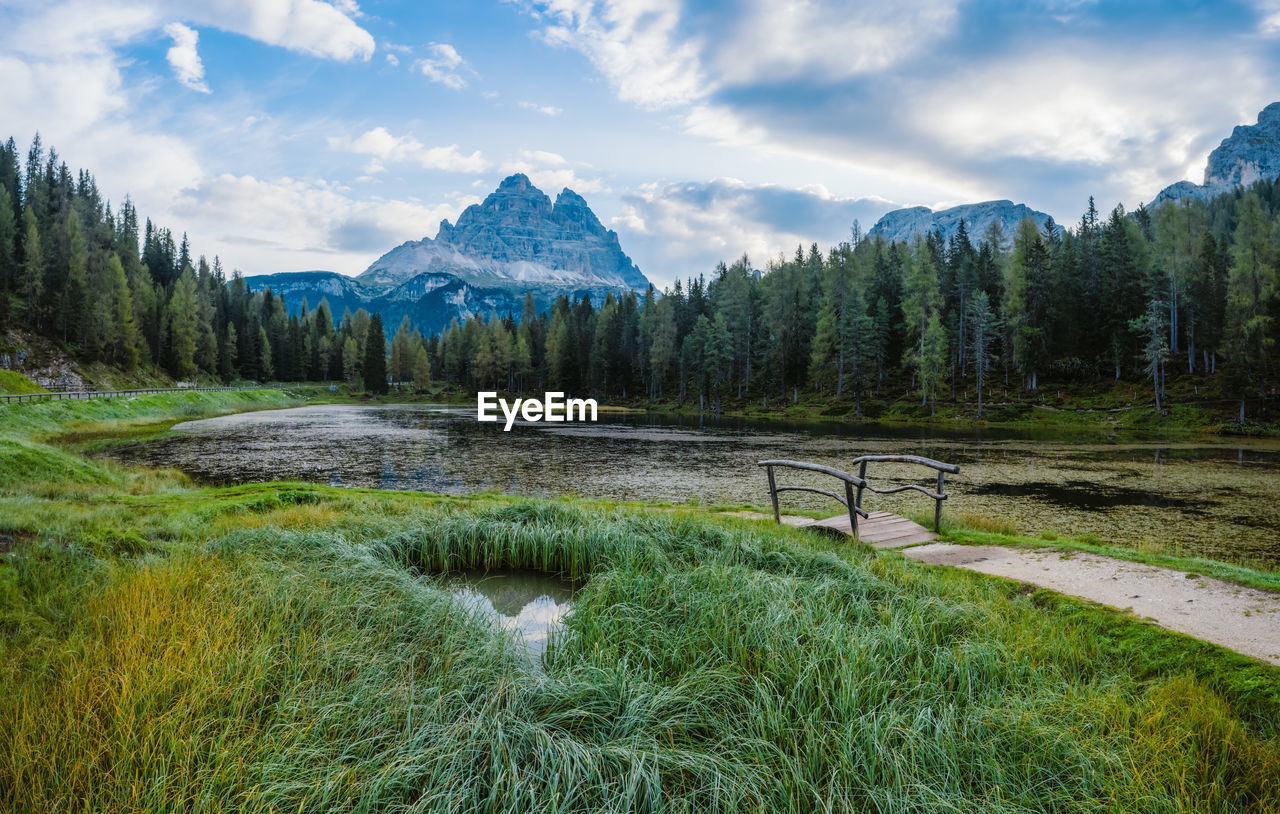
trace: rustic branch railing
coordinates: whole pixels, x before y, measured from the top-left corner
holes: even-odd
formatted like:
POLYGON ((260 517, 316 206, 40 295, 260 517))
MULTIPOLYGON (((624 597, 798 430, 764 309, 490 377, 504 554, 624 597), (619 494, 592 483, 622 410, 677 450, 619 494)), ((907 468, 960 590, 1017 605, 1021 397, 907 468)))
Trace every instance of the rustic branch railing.
POLYGON ((935 513, 934 532, 940 531, 942 504, 948 497, 945 490, 945 473, 959 474, 959 466, 913 455, 868 455, 855 458, 854 462, 859 464, 859 472, 856 476, 835 468, 813 463, 778 459, 759 461, 758 465, 766 468, 772 504, 776 522, 781 523, 778 494, 787 491, 807 491, 830 497, 845 505, 849 511, 850 527, 853 536, 858 537, 857 516, 868 518, 868 514, 862 507, 863 491, 869 490, 877 494, 892 494, 910 490, 921 492, 935 501, 935 513), (915 483, 882 489, 870 485, 867 479, 867 465, 872 462, 907 463, 921 465, 937 470, 937 492, 915 483), (816 472, 834 477, 845 483, 845 498, 833 492, 806 486, 777 486, 774 470, 777 466, 816 472))
POLYGON ((818 493, 832 498, 846 506, 849 513, 850 525, 853 535, 857 536, 857 516, 867 518, 869 514, 860 508, 859 501, 855 498, 854 489, 860 494, 862 489, 866 487, 865 480, 840 470, 817 464, 779 459, 759 461, 758 465, 766 468, 775 520, 781 524, 778 493, 786 491, 804 491, 818 493), (775 467, 792 468, 816 472, 834 477, 845 482, 845 498, 835 493, 813 487, 799 486, 778 487, 776 483, 774 471, 775 467))
POLYGON ((935 501, 935 514, 934 531, 939 532, 943 501, 947 499, 944 489, 945 473, 957 474, 960 470, 958 465, 945 463, 915 455, 868 455, 855 458, 854 462, 859 464, 859 479, 863 481, 863 486, 859 487, 856 498, 857 504, 861 506, 863 488, 879 494, 891 494, 909 490, 919 491, 935 501), (937 470, 937 492, 916 484, 909 484, 887 489, 878 489, 867 484, 867 465, 871 462, 885 462, 917 464, 937 470))

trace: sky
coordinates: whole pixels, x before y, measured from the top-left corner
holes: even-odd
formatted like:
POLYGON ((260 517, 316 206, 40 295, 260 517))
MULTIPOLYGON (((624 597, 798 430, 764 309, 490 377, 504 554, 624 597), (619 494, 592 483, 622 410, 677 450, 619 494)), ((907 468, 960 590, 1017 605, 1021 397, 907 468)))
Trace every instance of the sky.
POLYGON ((897 206, 947 206, 1006 197, 1074 223, 1093 194, 1102 209, 1135 207, 1178 179, 1201 181, 1206 156, 1238 124, 1251 124, 1265 105, 1280 99, 1280 2, 1022 2, 754 0, 496 0, 401 2, 370 0, 0 1, 0 138, 12 135, 24 151, 35 133, 73 167, 91 169, 108 199, 130 197, 144 216, 190 237, 193 248, 247 274, 319 269, 357 275, 387 249, 428 236, 517 171, 553 198, 566 185, 583 195, 647 276, 661 287, 747 254, 757 268, 802 243, 835 244, 897 206))

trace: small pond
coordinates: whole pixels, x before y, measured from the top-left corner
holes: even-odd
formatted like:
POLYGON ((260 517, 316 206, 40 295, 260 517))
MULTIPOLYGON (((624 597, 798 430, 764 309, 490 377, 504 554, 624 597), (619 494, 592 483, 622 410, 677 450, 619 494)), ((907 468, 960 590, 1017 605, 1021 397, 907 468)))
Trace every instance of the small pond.
POLYGON ((522 643, 535 665, 540 665, 550 639, 571 609, 574 585, 555 576, 535 571, 507 569, 486 571, 465 571, 441 575, 445 586, 464 607, 490 621, 498 628, 513 633, 518 642, 522 643))

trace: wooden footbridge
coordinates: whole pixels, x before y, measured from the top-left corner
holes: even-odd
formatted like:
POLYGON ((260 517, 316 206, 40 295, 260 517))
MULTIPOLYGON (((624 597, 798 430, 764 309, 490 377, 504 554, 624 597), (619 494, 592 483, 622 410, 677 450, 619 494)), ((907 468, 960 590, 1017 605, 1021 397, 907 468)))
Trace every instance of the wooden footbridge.
POLYGON ((776 459, 757 462, 766 469, 775 521, 782 523, 778 493, 790 491, 814 492, 834 499, 846 507, 846 512, 836 516, 803 524, 808 527, 829 530, 848 535, 881 548, 894 548, 935 540, 940 529, 942 504, 948 497, 945 491, 945 475, 959 473, 959 466, 913 455, 866 455, 853 460, 859 466, 858 475, 815 463, 776 459), (934 527, 932 531, 906 518, 882 511, 868 512, 862 508, 864 492, 869 491, 878 494, 892 494, 910 490, 920 492, 935 501, 934 527), (887 488, 877 488, 869 483, 867 472, 869 463, 902 463, 920 465, 937 471, 936 492, 918 484, 908 484, 887 488), (842 481, 844 495, 810 486, 778 486, 775 469, 787 468, 819 473, 842 481))

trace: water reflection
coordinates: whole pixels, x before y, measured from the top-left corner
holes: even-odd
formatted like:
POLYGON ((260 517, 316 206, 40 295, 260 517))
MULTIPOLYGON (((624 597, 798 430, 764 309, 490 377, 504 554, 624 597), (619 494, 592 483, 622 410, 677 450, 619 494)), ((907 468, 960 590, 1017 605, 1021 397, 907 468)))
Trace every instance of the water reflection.
MULTIPOLYGON (((960 464, 961 475, 948 478, 946 513, 982 515, 1009 521, 1022 531, 1094 536, 1103 541, 1238 558, 1280 568, 1280 505, 1273 499, 1280 468, 1280 443, 1270 440, 1225 443, 1211 438, 1125 435, 1103 431, 1007 431, 734 420, 713 421, 694 417, 602 414, 599 424, 519 424, 508 434, 499 425, 475 423, 473 409, 456 407, 328 405, 236 415, 185 423, 168 437, 119 449, 115 454, 127 461, 178 467, 206 482, 302 480, 352 487, 374 487, 460 494, 492 489, 538 497, 571 494, 625 500, 766 505, 765 477, 754 462, 768 457, 813 460, 850 470, 857 455, 896 452, 919 454, 960 464)), ((911 493, 869 498, 868 508, 931 514, 932 504, 911 493)), ((909 467, 873 464, 869 474, 883 485, 916 482, 924 473, 909 467)), ((840 507, 819 497, 789 493, 783 505, 835 511, 840 507)), ((830 486, 798 474, 787 474, 788 485, 830 486)))
POLYGON ((526 648, 534 664, 540 664, 551 636, 572 608, 573 586, 551 575, 532 571, 505 570, 488 572, 472 571, 450 574, 446 584, 465 608, 490 620, 501 629, 513 632, 526 648))

